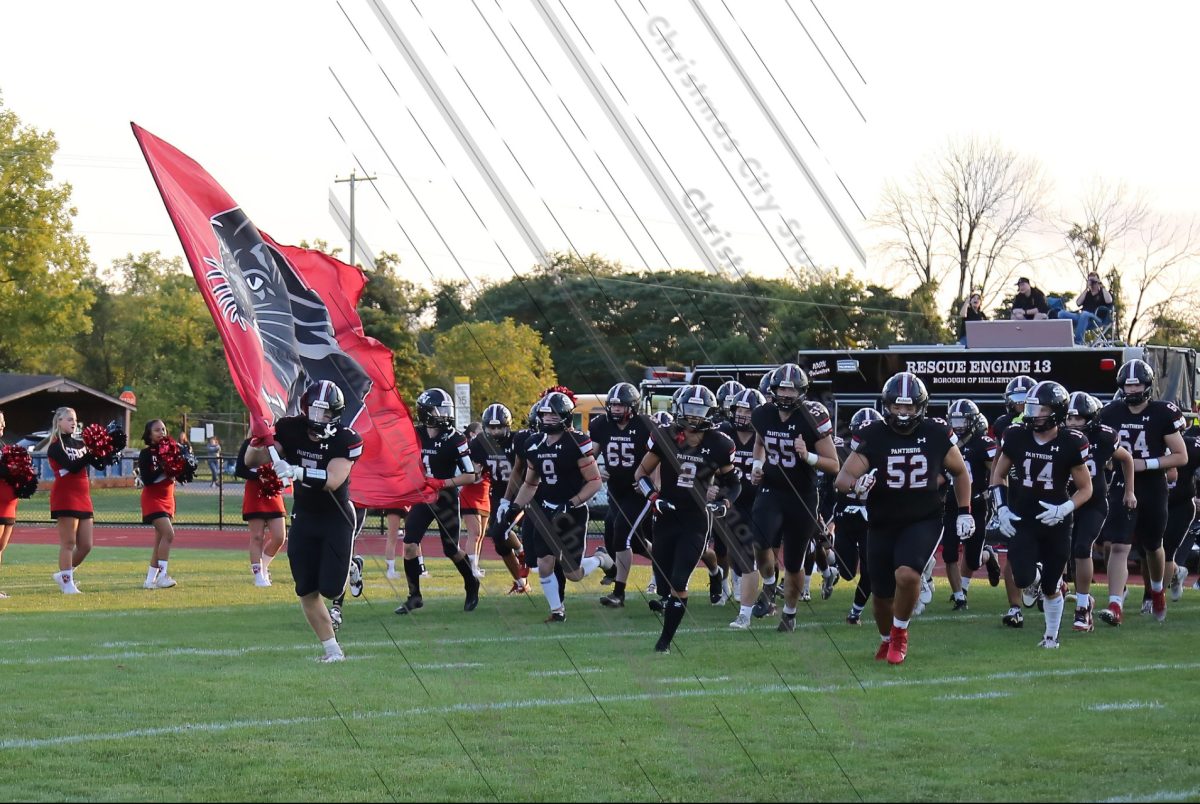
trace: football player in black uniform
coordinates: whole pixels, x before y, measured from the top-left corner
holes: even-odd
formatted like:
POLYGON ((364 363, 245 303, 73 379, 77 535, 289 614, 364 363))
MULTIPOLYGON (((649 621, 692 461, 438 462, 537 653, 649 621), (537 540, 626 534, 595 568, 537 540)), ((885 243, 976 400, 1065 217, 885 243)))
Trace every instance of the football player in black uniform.
MULTIPOLYGON (((1093 602, 1089 591, 1094 573, 1092 551, 1107 518, 1111 515, 1108 482, 1111 462, 1121 464, 1123 477, 1134 478, 1132 456, 1120 443, 1116 432, 1100 422, 1102 403, 1095 397, 1082 392, 1074 392, 1069 399, 1065 426, 1082 432, 1090 444, 1090 455, 1086 464, 1092 483, 1092 497, 1075 511, 1072 535, 1072 550, 1076 596, 1076 607, 1072 628, 1074 632, 1087 633, 1093 630, 1093 602)), ((1132 482, 1122 486, 1123 493, 1112 508, 1121 515, 1137 506, 1132 482)))
POLYGON ((1064 426, 1068 410, 1069 393, 1057 382, 1043 381, 1028 391, 1023 421, 1007 429, 993 468, 991 494, 1002 530, 1010 537, 1008 557, 1017 586, 1028 587, 1039 582, 1038 570, 1041 566, 1040 586, 1044 607, 1045 631, 1039 647, 1058 648, 1061 619, 1065 603, 1061 582, 1072 547, 1072 513, 1089 500, 1092 494, 1091 475, 1086 464, 1090 457, 1089 443, 1083 434, 1064 426))
POLYGON ((731 380, 723 383, 718 387, 715 393, 718 409, 716 421, 718 425, 730 423, 732 414, 732 407, 734 400, 745 388, 743 384, 735 380, 731 380))
POLYGON ((602 479, 607 483, 609 504, 604 526, 605 549, 615 560, 614 589, 599 600, 606 607, 619 608, 624 606, 626 587, 634 553, 650 558, 647 536, 648 517, 641 515, 646 504, 634 487, 634 473, 646 452, 649 438, 654 425, 637 411, 642 398, 637 388, 630 383, 620 382, 611 387, 606 395, 605 415, 594 421, 589 430, 602 479))
POLYGON ((761 539, 757 558, 767 600, 773 599, 776 567, 770 551, 783 547, 785 578, 784 610, 779 631, 794 631, 796 609, 804 584, 803 569, 808 547, 818 531, 817 471, 836 473, 840 466, 832 438, 833 426, 827 411, 821 404, 804 399, 808 386, 807 376, 796 364, 787 363, 774 370, 769 383, 773 400, 757 408, 751 417, 756 434, 751 482, 761 486, 753 511, 756 534, 761 539))
MULTIPOLYGON (((473 461, 491 480, 489 491, 490 509, 498 515, 513 473, 515 460, 515 447, 512 429, 512 413, 506 406, 494 402, 484 410, 481 419, 483 433, 471 442, 471 452, 473 461)), ((494 527, 489 524, 488 535, 493 541, 495 548, 514 580, 507 594, 511 595, 527 593, 528 570, 523 561, 522 546, 518 538, 507 528, 494 527)))
POLYGON ((591 557, 584 558, 589 513, 586 504, 602 485, 589 437, 571 427, 574 402, 564 393, 555 391, 545 395, 538 407, 540 433, 529 440, 524 450, 526 469, 524 482, 504 517, 510 518, 523 509, 532 522, 525 545, 528 566, 537 567, 542 588, 550 609, 546 623, 566 620, 560 578, 555 571, 559 564, 566 579, 578 582, 596 569, 612 567, 613 560, 602 547, 591 557))
POLYGON ((1197 473, 1200 469, 1200 439, 1193 436, 1185 436, 1184 440, 1187 453, 1187 463, 1178 468, 1176 477, 1170 484, 1168 499, 1168 517, 1164 537, 1164 552, 1166 559, 1165 578, 1169 581, 1171 601, 1181 600, 1183 583, 1188 575, 1184 563, 1191 550, 1192 540, 1188 535, 1196 513, 1195 499, 1197 473))
POLYGON ((1023 417, 1027 392, 1038 382, 1033 378, 1027 375, 1018 375, 1007 383, 1004 395, 1006 404, 1006 412, 997 417, 992 423, 990 433, 997 444, 1001 444, 1005 430, 1012 424, 1020 422, 1023 417))
POLYGON ((984 543, 988 513, 987 491, 990 481, 992 464, 998 452, 998 446, 995 440, 987 434, 988 422, 974 402, 968 399, 958 399, 949 404, 947 416, 950 425, 958 440, 957 445, 965 463, 971 480, 972 515, 975 519, 975 530, 968 540, 961 542, 948 536, 956 526, 957 508, 955 499, 947 495, 946 517, 944 521, 943 559, 952 594, 951 599, 955 611, 968 609, 967 596, 973 573, 982 566, 986 566, 989 580, 992 586, 998 586, 1001 575, 1001 569, 994 550, 984 543))
POLYGON ((676 405, 674 427, 670 430, 655 429, 650 438, 649 449, 635 473, 638 489, 659 515, 655 528, 653 559, 669 585, 670 597, 664 608, 663 629, 654 649, 661 653, 669 653, 671 643, 686 610, 688 598, 688 581, 707 542, 713 516, 725 516, 741 489, 740 474, 733 464, 734 444, 729 437, 715 429, 718 406, 713 392, 699 384, 685 388, 676 405), (661 487, 656 489, 651 479, 656 468, 660 471, 661 487), (709 490, 714 484, 719 487, 717 495, 710 495, 709 490))
MULTIPOLYGON (((847 625, 861 625, 861 615, 871 594, 870 576, 866 560, 868 525, 866 495, 861 495, 853 489, 846 493, 838 492, 835 487, 834 507, 832 521, 835 536, 834 547, 837 557, 837 565, 842 578, 849 581, 857 575, 858 580, 852 605, 846 617, 847 625)), ((850 436, 870 423, 883 420, 883 416, 874 408, 861 408, 852 415, 850 423, 850 436)), ((839 458, 843 465, 850 454, 850 444, 838 446, 839 458)))
POLYGON ((1105 406, 1101 413, 1101 422, 1116 430, 1122 446, 1134 457, 1134 473, 1137 504, 1125 527, 1105 528, 1104 536, 1112 541, 1108 564, 1109 606, 1098 614, 1109 625, 1118 625, 1122 622, 1123 592, 1128 576, 1128 560, 1131 544, 1135 541, 1145 555, 1151 586, 1152 610, 1156 620, 1163 621, 1166 615, 1166 596, 1164 590, 1165 556, 1163 537, 1167 522, 1168 494, 1166 470, 1183 466, 1187 463, 1186 447, 1182 435, 1186 425, 1182 412, 1172 403, 1152 399, 1154 376, 1152 368, 1142 360, 1130 360, 1118 369, 1117 380, 1125 398, 1105 406))
POLYGON ((875 659, 899 665, 907 656, 909 625, 919 597, 922 573, 942 539, 943 517, 938 482, 944 468, 950 472, 958 508, 955 533, 945 537, 968 539, 976 525, 970 511, 971 493, 970 475, 955 443, 956 437, 943 422, 925 419, 929 396, 921 379, 906 371, 889 378, 883 389, 884 422, 871 422, 853 434, 850 455, 834 483, 838 491, 866 496, 868 523, 867 559, 874 597, 873 609, 881 640, 875 659))
POLYGON ((418 548, 429 526, 435 522, 439 531, 445 556, 451 560, 463 578, 465 593, 464 611, 473 611, 478 605, 479 580, 474 576, 467 553, 459 547, 460 524, 458 489, 477 480, 477 469, 471 457, 466 437, 455 428, 455 411, 452 397, 443 389, 431 387, 417 397, 417 429, 428 482, 439 488, 435 502, 413 505, 405 521, 404 552, 404 570, 408 587, 408 599, 394 611, 403 616, 423 607, 420 584, 421 573, 418 548))
MULTIPOLYGON (((731 594, 737 598, 741 607, 739 615, 729 626, 741 629, 749 628, 753 609, 758 593, 757 587, 743 586, 742 577, 756 572, 755 551, 756 540, 753 530, 752 509, 759 487, 743 481, 740 492, 728 514, 714 522, 715 537, 724 543, 724 549, 733 578, 731 594)), ((729 420, 719 429, 732 439, 734 446, 733 461, 745 480, 752 470, 756 437, 752 422, 753 412, 766 402, 763 395, 755 389, 746 389, 733 398, 729 420)))
POLYGON ((290 478, 295 486, 292 522, 288 535, 288 557, 298 597, 307 620, 325 649, 321 662, 336 662, 346 658, 337 642, 331 616, 321 598, 335 599, 343 594, 348 576, 357 517, 349 498, 349 476, 354 462, 362 455, 363 440, 352 428, 340 426, 345 399, 337 385, 324 379, 309 386, 300 397, 300 414, 279 419, 276 423, 274 441, 256 441, 247 449, 246 463, 250 468, 270 463, 281 478, 290 478))

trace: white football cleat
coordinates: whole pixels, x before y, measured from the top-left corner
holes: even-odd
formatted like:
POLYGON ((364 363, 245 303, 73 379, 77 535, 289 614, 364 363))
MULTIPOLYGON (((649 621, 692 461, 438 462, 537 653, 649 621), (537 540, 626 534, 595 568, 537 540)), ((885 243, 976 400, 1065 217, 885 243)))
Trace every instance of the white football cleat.
POLYGON ((162 589, 171 588, 177 585, 176 581, 164 572, 160 572, 155 582, 156 587, 162 589))
POLYGON ((739 612, 737 618, 729 624, 730 628, 741 630, 748 630, 751 626, 751 617, 745 613, 739 612))

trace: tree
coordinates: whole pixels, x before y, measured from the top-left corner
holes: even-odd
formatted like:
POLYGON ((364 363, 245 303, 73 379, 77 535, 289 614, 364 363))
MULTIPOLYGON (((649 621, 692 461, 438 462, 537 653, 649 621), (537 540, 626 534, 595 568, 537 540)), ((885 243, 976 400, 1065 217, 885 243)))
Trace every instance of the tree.
POLYGON ((52 132, 43 133, 22 124, 17 115, 0 101, 0 251, 0 332, 0 370, 72 374, 77 366, 75 350, 79 336, 91 330, 86 312, 93 299, 83 280, 89 268, 86 241, 72 232, 75 209, 69 206, 71 188, 68 184, 52 185, 52 161, 58 147, 52 132))
POLYGON ((890 184, 875 222, 896 234, 884 246, 900 266, 916 276, 920 286, 935 292, 947 278, 952 278, 955 293, 950 316, 955 317, 963 300, 972 289, 981 289, 986 306, 1004 293, 1017 265, 1029 258, 1023 249, 1022 238, 1041 217, 1048 186, 1039 163, 1003 148, 996 141, 973 138, 949 142, 930 164, 918 167, 906 191, 890 184), (947 267, 938 268, 939 256, 947 267))
POLYGON ((423 376, 428 369, 427 359, 420 351, 418 345, 419 332, 433 304, 433 298, 427 291, 400 277, 397 270, 400 261, 397 255, 381 251, 375 261, 375 269, 365 272, 368 279, 358 306, 365 334, 378 340, 393 351, 393 366, 397 388, 406 400, 414 399, 421 389, 423 376))
POLYGON ((478 418, 485 406, 493 402, 501 402, 517 413, 527 410, 540 396, 544 389, 557 383, 553 360, 538 332, 527 326, 506 318, 500 322, 483 322, 463 323, 434 336, 430 373, 426 376, 426 385, 452 389, 455 376, 470 377, 472 402, 471 419, 478 418), (488 348, 498 344, 501 348, 488 348))

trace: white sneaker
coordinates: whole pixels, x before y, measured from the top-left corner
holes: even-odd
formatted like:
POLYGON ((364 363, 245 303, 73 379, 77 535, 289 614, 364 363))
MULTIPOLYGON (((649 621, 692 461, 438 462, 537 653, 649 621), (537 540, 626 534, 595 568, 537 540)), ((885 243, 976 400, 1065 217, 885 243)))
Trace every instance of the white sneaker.
POLYGON ((398 580, 402 578, 402 574, 394 570, 388 570, 386 573, 386 578, 389 580, 398 580))
POLYGON ((1144 600, 1141 605, 1140 614, 1144 615, 1153 613, 1153 604, 1152 600, 1144 600))
POLYGON ((922 575, 919 597, 919 601, 922 606, 926 605, 932 602, 935 592, 935 587, 933 579, 922 575))
POLYGON ((162 589, 171 588, 177 585, 176 581, 165 573, 164 572, 160 572, 155 583, 156 587, 162 589))
POLYGON ((751 617, 744 613, 739 612, 737 618, 729 624, 729 627, 740 630, 748 630, 751 626, 751 617))
POLYGON ((254 585, 257 587, 271 587, 272 584, 268 576, 264 573, 260 572, 254 576, 254 585))
POLYGON ((340 662, 345 660, 345 654, 340 651, 333 654, 326 654, 317 658, 316 661, 320 663, 325 663, 340 662))
POLYGON ((73 577, 69 571, 61 571, 54 574, 53 577, 60 587, 60 590, 65 594, 80 594, 81 591, 74 582, 73 577))
POLYGON ((823 576, 821 592, 821 596, 824 601, 831 597, 834 588, 840 579, 839 571, 833 567, 827 567, 823 572, 823 576))
POLYGON ((729 597, 741 600, 740 596, 742 579, 742 575, 738 575, 731 581, 731 590, 729 597))
POLYGON ((1194 582, 1191 587, 1193 590, 1200 591, 1200 578, 1199 578, 1194 582))
POLYGON ((423 570, 420 574, 420 578, 428 579, 431 578, 431 574, 426 570, 423 570))
POLYGON ((917 602, 914 607, 913 614, 914 617, 920 616, 924 611, 926 607, 926 603, 919 598, 917 602))
POLYGON ((1177 602, 1181 600, 1183 591, 1183 585, 1186 580, 1188 573, 1186 566, 1179 565, 1176 569, 1175 573, 1170 582, 1170 598, 1172 602, 1177 602))
POLYGON ((143 584, 143 588, 149 590, 158 588, 154 580, 146 580, 143 584))
POLYGON ((1047 635, 1043 637, 1038 646, 1041 648, 1050 649, 1058 649, 1060 646, 1059 640, 1055 637, 1047 635))

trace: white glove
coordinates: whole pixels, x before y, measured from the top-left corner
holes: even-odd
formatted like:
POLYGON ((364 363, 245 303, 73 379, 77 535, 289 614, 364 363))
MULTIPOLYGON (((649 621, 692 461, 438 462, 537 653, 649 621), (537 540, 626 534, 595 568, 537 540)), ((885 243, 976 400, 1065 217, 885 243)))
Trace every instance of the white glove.
POLYGON ((1045 510, 1036 516, 1037 520, 1047 526, 1056 526, 1065 520, 1075 509, 1075 505, 1073 501, 1069 500, 1065 502, 1057 505, 1041 501, 1038 502, 1045 510))
POLYGON ((976 528, 973 515, 969 514, 959 514, 956 521, 956 532, 959 539, 964 541, 970 538, 974 533, 976 528))
POLYGON ((1013 523, 1021 521, 1021 517, 1017 515, 1007 506, 1002 506, 997 513, 998 526, 1001 533, 1011 538, 1017 532, 1013 523))
POLYGON ((658 514, 662 514, 667 512, 676 510, 676 506, 670 502, 662 498, 655 494, 650 501, 653 511, 658 514))
POLYGON ((502 520, 504 519, 506 513, 511 505, 511 501, 506 498, 502 498, 500 502, 497 505, 495 515, 497 519, 502 520))
POLYGON ((276 473, 281 478, 294 478, 296 467, 284 460, 280 459, 272 462, 272 467, 276 473))
POLYGON ((859 477, 854 483, 853 488, 855 495, 864 498, 872 488, 876 480, 876 470, 874 469, 859 477))

